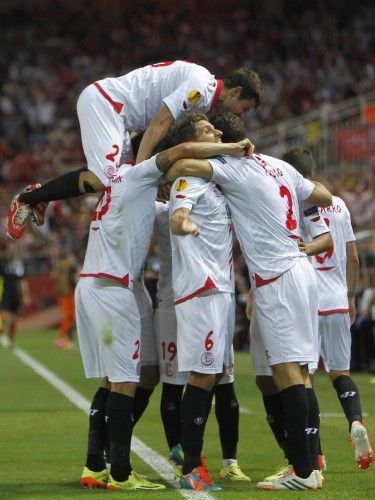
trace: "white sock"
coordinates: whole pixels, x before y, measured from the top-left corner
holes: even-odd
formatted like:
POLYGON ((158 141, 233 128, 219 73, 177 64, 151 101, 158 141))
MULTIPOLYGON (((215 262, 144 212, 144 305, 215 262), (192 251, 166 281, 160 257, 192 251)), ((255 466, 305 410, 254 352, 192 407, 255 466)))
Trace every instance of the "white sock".
POLYGON ((223 468, 225 468, 230 465, 233 464, 237 464, 237 460, 235 459, 223 459, 223 468))

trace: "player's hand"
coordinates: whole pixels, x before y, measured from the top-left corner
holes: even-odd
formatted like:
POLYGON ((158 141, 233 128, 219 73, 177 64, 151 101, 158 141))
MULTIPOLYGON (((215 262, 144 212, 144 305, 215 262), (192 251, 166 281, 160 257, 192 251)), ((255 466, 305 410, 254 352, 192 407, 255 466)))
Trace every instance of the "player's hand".
POLYGON ((251 156, 253 153, 255 148, 254 146, 249 139, 246 138, 236 143, 233 143, 233 150, 232 155, 240 158, 246 156, 251 156))
POLYGON ((348 298, 349 312, 350 323, 351 325, 354 323, 356 316, 356 310, 355 301, 354 297, 350 297, 348 298))
POLYGON ((198 227, 196 223, 189 217, 188 217, 182 221, 180 231, 180 235, 185 236, 183 235, 188 235, 190 234, 196 237, 200 234, 199 228, 198 227))
POLYGON ((305 243, 301 237, 298 243, 298 245, 299 251, 305 253, 307 255, 309 255, 309 249, 308 244, 305 243))

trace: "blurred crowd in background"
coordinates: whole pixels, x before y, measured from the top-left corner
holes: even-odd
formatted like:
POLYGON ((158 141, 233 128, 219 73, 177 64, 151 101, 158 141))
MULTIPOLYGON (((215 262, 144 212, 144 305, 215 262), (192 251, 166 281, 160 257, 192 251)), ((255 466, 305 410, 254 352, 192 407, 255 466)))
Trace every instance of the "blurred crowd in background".
MULTIPOLYGON (((317 0, 311 3, 300 0, 246 0, 220 0, 202 5, 198 0, 127 1, 109 0, 105 2, 81 0, 73 2, 4 0, 0 8, 0 206, 2 222, 12 196, 28 184, 47 180, 59 174, 85 165, 76 113, 76 101, 81 90, 92 81, 108 76, 118 76, 142 65, 163 60, 186 59, 205 66, 220 79, 241 66, 248 66, 259 72, 264 83, 267 100, 260 112, 251 112, 246 120, 250 138, 253 130, 291 118, 321 107, 329 114, 335 104, 375 89, 375 4, 367 1, 317 0)), ((83 198, 51 203, 47 213, 47 223, 41 228, 31 228, 18 245, 19 254, 25 260, 27 275, 51 273, 53 260, 63 250, 79 267, 84 254, 90 215, 96 197, 83 198)), ((351 212, 354 230, 375 227, 375 158, 370 158, 359 171, 332 165, 324 174, 333 191, 344 198, 351 212)), ((239 346, 245 342, 248 326, 242 306, 248 285, 241 256, 236 259, 238 304, 237 341, 239 346)), ((359 288, 359 305, 363 291, 375 286, 372 243, 365 252, 367 274, 362 276, 359 288)), ((158 272, 157 242, 154 243, 146 267, 146 275, 152 290, 158 272)), ((4 224, 0 226, 0 250, 6 252, 7 242, 4 224)), ((358 368, 363 368, 371 362, 360 360, 358 368)), ((370 352, 363 345, 358 351, 370 352)))

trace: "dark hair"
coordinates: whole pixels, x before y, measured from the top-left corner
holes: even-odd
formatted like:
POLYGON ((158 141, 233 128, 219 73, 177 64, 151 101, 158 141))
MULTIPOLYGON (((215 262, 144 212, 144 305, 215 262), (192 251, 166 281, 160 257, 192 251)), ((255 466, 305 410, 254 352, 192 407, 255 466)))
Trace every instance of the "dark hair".
POLYGON ((224 84, 225 88, 230 89, 234 87, 241 86, 242 88, 240 96, 240 99, 255 99, 255 108, 259 108, 264 101, 264 92, 262 83, 260 77, 258 73, 245 67, 238 69, 225 78, 224 79, 224 84))
POLYGON ((190 112, 192 113, 187 113, 177 120, 170 133, 170 139, 172 145, 182 144, 181 143, 195 140, 196 136, 196 131, 195 124, 200 121, 204 120, 208 121, 207 117, 204 113, 196 112, 190 112))
POLYGON ((313 178, 314 174, 314 166, 315 166, 313 158, 311 151, 308 148, 301 146, 290 148, 290 149, 286 151, 282 157, 282 160, 292 165, 299 173, 305 177, 313 178))
POLYGON ((210 117, 210 122, 216 129, 221 131, 222 135, 221 140, 226 143, 229 142, 238 142, 246 137, 246 132, 244 123, 240 117, 230 112, 225 112, 221 113, 216 113, 210 117))

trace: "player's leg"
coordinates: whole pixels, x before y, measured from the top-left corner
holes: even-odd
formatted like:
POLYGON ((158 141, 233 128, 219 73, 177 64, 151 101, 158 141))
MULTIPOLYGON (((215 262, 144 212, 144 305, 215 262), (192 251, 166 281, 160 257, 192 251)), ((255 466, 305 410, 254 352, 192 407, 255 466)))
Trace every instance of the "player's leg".
POLYGON ((250 481, 250 478, 242 472, 237 460, 237 446, 239 439, 239 405, 236 394, 233 381, 228 381, 224 378, 221 382, 215 386, 213 390, 215 397, 215 413, 219 429, 219 433, 223 459, 223 465, 218 478, 234 481, 250 481))
POLYGON ((273 379, 271 367, 268 364, 263 344, 261 338, 259 326, 255 312, 256 304, 253 307, 253 313, 250 325, 250 353, 252 361, 253 371, 255 375, 256 384, 261 393, 266 414, 266 418, 272 432, 279 446, 282 450, 285 460, 280 461, 274 472, 264 478, 264 481, 271 481, 283 475, 289 468, 286 449, 285 427, 283 419, 281 398, 273 379))
POLYGON ((182 445, 184 453, 184 460, 180 484, 183 488, 196 489, 219 489, 212 481, 206 468, 201 465, 201 455, 203 444, 203 438, 208 410, 208 404, 211 397, 211 391, 215 382, 215 375, 222 372, 224 359, 226 335, 226 318, 231 305, 231 299, 230 294, 220 293, 207 297, 201 297, 192 299, 176 306, 178 340, 177 347, 179 354, 178 366, 180 371, 191 371, 189 379, 182 399, 181 410, 182 445))
MULTIPOLYGON (((287 438, 286 442, 287 454, 294 471, 286 476, 270 482, 258 482, 257 489, 317 489, 317 483, 311 460, 308 438, 307 434, 309 409, 304 377, 301 371, 301 364, 313 362, 315 358, 315 349, 313 327, 310 313, 311 301, 311 294, 316 292, 316 281, 313 271, 307 261, 301 259, 293 267, 274 282, 254 290, 255 312, 258 320, 263 343, 268 361, 272 368, 274 381, 279 392, 282 406, 282 412, 287 438)), ((317 314, 317 310, 312 312, 317 314)))
POLYGON ((363 418, 359 390, 356 384, 350 375, 350 364, 351 342, 350 326, 348 314, 339 313, 325 316, 320 316, 319 322, 322 341, 322 354, 327 371, 348 422, 349 430, 355 451, 355 458, 359 467, 364 469, 369 467, 373 459, 373 451, 368 436, 367 431, 363 424, 363 418))
POLYGON ((222 377, 220 374, 220 379, 215 385, 213 391, 215 398, 215 413, 218 424, 220 440, 222 450, 223 466, 219 474, 219 479, 227 479, 233 481, 250 481, 250 478, 243 473, 237 461, 237 446, 239 438, 239 405, 235 391, 234 384, 234 356, 233 341, 235 326, 235 310, 236 306, 234 293, 231 296, 231 306, 228 312, 227 320, 226 341, 224 363, 224 373, 222 377))
POLYGON ((87 453, 85 467, 82 474, 80 482, 83 487, 94 488, 107 488, 108 475, 103 454, 106 445, 107 437, 107 428, 105 418, 105 411, 107 399, 110 391, 110 385, 106 379, 103 379, 101 384, 95 394, 91 403, 89 414, 89 425, 87 453))
MULTIPOLYGON (((31 189, 16 196, 13 200, 7 216, 6 224, 8 235, 14 239, 19 239, 24 233, 26 225, 35 210, 41 210, 40 204, 55 200, 61 200, 76 197, 86 193, 94 193, 104 189, 116 175, 116 170, 120 163, 121 153, 125 135, 123 117, 115 111, 113 107, 104 99, 94 85, 89 85, 81 94, 78 100, 77 107, 78 117, 80 122, 82 143, 88 167, 71 172, 51 180, 40 187, 33 185, 31 189)), ((39 213, 35 213, 35 219, 40 220, 39 213)))
MULTIPOLYGON (((111 470, 111 475, 107 476, 107 489, 162 489, 163 485, 154 484, 139 476, 133 471, 130 462, 130 447, 133 425, 134 394, 139 380, 140 362, 140 318, 136 302, 132 292, 112 281, 94 278, 81 278, 76 288, 77 332, 85 373, 88 378, 106 376, 111 384, 111 389, 105 401, 105 418, 107 424, 111 470)), ((103 461, 105 442, 103 438, 100 448, 96 450, 98 457, 103 461)), ((90 471, 85 468, 83 474, 83 486, 90 471)))
POLYGON ((133 417, 135 425, 141 417, 148 406, 150 398, 155 388, 159 381, 159 371, 154 324, 154 314, 152 302, 150 295, 142 280, 135 282, 134 289, 134 294, 137 304, 140 316, 141 324, 141 365, 140 380, 134 398, 134 406, 133 417))
POLYGON ((162 383, 162 392, 160 404, 160 412, 164 430, 169 449, 171 461, 175 467, 176 477, 180 476, 183 460, 183 452, 181 444, 181 404, 183 391, 184 387, 187 382, 189 373, 178 372, 177 331, 177 325, 174 304, 167 307, 157 307, 155 311, 155 320, 154 322, 159 363, 160 379, 162 383))

